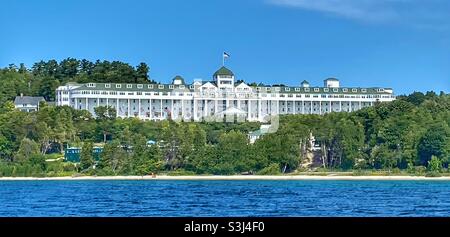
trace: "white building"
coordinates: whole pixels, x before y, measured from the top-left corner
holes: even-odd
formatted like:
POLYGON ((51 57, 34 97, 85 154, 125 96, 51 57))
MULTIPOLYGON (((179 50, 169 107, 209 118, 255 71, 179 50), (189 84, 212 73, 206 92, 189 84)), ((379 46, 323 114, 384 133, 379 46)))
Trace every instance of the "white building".
POLYGON ((25 112, 31 112, 38 111, 40 102, 45 102, 45 99, 42 97, 37 97, 25 96, 22 94, 19 96, 15 97, 14 104, 16 109, 18 109, 25 112))
POLYGON ((222 66, 213 76, 213 81, 197 81, 187 85, 182 77, 176 76, 171 84, 130 84, 108 83, 69 84, 56 88, 56 106, 66 105, 81 110, 87 110, 95 115, 94 108, 98 106, 110 106, 116 109, 117 117, 135 117, 147 120, 181 119, 185 121, 190 120, 199 121, 203 119, 235 116, 243 118, 249 121, 266 121, 268 117, 276 115, 293 114, 322 114, 345 111, 349 112, 358 110, 362 108, 372 106, 377 102, 387 102, 395 100, 392 88, 357 88, 341 87, 339 81, 334 78, 324 80, 324 87, 312 87, 307 81, 303 81, 300 86, 250 86, 243 82, 236 84, 233 72, 222 66))

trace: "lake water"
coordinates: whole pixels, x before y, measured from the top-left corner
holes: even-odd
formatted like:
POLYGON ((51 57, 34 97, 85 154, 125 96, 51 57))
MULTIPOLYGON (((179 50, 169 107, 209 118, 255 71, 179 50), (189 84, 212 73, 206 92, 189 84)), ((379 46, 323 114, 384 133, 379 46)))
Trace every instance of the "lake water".
POLYGON ((274 216, 278 217, 293 216, 395 216, 450 216, 450 182, 442 181, 157 181, 0 181, 0 216, 99 216, 103 217, 154 216, 244 216, 274 216))

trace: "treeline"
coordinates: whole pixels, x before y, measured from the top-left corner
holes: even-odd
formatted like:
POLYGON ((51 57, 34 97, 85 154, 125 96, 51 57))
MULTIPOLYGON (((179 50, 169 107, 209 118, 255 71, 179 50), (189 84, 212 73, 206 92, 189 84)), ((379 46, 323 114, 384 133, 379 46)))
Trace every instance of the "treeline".
POLYGON ((102 175, 115 175, 148 174, 152 172, 186 172, 202 174, 233 174, 250 171, 262 174, 288 173, 301 170, 311 155, 310 134, 314 136, 322 151, 316 152, 316 161, 313 165, 325 170, 406 170, 410 171, 427 169, 437 171, 448 167, 450 159, 450 95, 442 92, 438 95, 433 92, 422 93, 416 92, 407 96, 401 96, 393 103, 383 103, 351 113, 332 113, 321 116, 315 115, 297 115, 281 116, 279 130, 264 136, 253 144, 248 143, 247 133, 259 129, 260 123, 178 123, 171 121, 152 122, 135 119, 116 119, 112 108, 99 107, 95 111, 97 116, 92 116, 89 112, 76 110, 69 107, 55 107, 43 105, 38 112, 28 113, 15 110, 11 100, 20 93, 50 97, 57 85, 66 81, 85 81, 145 82, 148 78, 136 76, 138 70, 120 63, 99 62, 89 63, 85 60, 66 59, 59 63, 53 61, 38 63, 30 69, 12 66, 0 70, 0 165, 0 176, 29 175, 39 176, 66 175, 77 172, 102 175), (46 162, 46 160, 61 157, 67 145, 82 147, 81 164, 77 166, 61 161, 46 162), (90 151, 96 143, 106 143, 99 162, 95 162, 90 151), (147 140, 157 141, 157 145, 147 146, 147 140))
POLYGON ((79 83, 96 82, 129 83, 140 83, 144 84, 153 82, 149 77, 149 66, 145 63, 141 63, 135 67, 123 62, 117 61, 102 61, 98 60, 94 62, 84 59, 80 60, 72 58, 68 58, 59 62, 55 60, 43 61, 34 63, 31 68, 27 68, 22 62, 19 66, 12 64, 6 68, 0 69, 0 82, 2 86, 0 89, 0 106, 7 100, 11 100, 15 96, 21 94, 35 96, 42 96, 48 101, 55 101, 55 91, 58 86, 63 85, 68 82, 75 82, 79 83))
POLYGON ((432 168, 439 171, 443 168, 447 168, 450 160, 450 95, 442 93, 438 95, 431 92, 424 95, 418 92, 390 103, 383 103, 351 113, 331 113, 323 116, 313 115, 297 115, 281 116, 279 129, 274 133, 267 134, 253 144, 248 143, 247 133, 259 129, 259 123, 178 123, 171 121, 152 122, 135 119, 116 119, 107 113, 115 114, 103 107, 96 108, 97 119, 86 111, 80 111, 67 107, 43 106, 39 112, 27 113, 10 108, 2 108, 3 112, 0 116, 0 139, 1 175, 17 175, 22 171, 26 175, 53 175, 74 172, 102 175, 142 175, 154 172, 170 171, 187 172, 202 174, 233 174, 250 171, 255 173, 266 174, 286 173, 300 170, 310 151, 309 137, 312 133, 321 147, 318 167, 328 170, 353 170, 357 169, 394 170, 410 170, 432 168), (67 144, 82 147, 81 162, 77 167, 64 163, 44 162, 50 157, 60 156, 67 144), (91 150, 95 143, 102 143, 107 141, 98 164, 94 161, 91 150), (158 141, 156 145, 147 145, 148 140, 158 141))

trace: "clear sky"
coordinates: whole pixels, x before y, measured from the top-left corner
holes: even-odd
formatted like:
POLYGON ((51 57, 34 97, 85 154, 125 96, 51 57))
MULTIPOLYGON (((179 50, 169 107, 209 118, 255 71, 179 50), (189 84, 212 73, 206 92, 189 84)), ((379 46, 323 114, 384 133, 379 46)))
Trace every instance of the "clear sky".
POLYGON ((223 50, 231 55, 225 65, 234 71, 237 78, 250 82, 282 83, 294 86, 306 79, 313 85, 323 85, 323 80, 328 77, 337 77, 343 86, 375 86, 392 87, 397 94, 431 90, 450 92, 450 1, 446 0, 168 0, 161 1, 150 0, 2 0, 0 11, 0 67, 23 62, 30 67, 35 61, 72 57, 80 59, 120 60, 135 65, 142 61, 151 67, 150 77, 158 81, 168 82, 179 73, 190 83, 194 78, 210 79, 215 70, 221 66, 223 50))

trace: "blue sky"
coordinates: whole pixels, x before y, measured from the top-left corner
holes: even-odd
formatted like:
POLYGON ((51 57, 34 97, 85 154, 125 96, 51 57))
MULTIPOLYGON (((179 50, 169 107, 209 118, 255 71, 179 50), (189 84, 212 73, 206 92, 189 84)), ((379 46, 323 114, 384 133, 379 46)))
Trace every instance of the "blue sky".
POLYGON ((279 83, 298 85, 305 79, 314 85, 321 85, 326 77, 338 77, 343 86, 381 86, 394 88, 397 94, 431 90, 450 92, 450 1, 444 0, 210 0, 147 0, 69 0, 63 1, 53 0, 3 0, 0 10, 0 68, 12 63, 18 64, 22 62, 29 66, 36 61, 54 59, 60 60, 69 57, 106 60, 120 60, 135 65, 144 60, 151 68, 150 77, 161 82, 168 82, 179 73, 189 82, 195 78, 210 79, 215 70, 221 66, 223 50, 231 55, 226 65, 235 72, 237 78, 250 82, 279 83))

